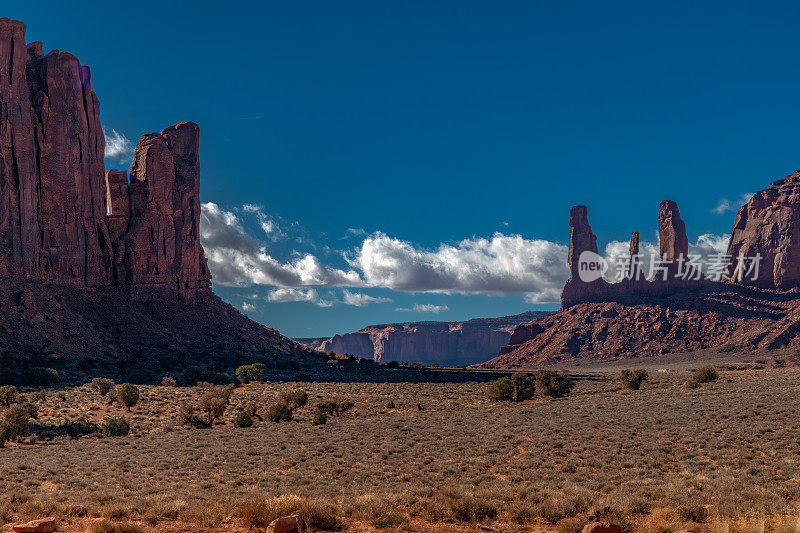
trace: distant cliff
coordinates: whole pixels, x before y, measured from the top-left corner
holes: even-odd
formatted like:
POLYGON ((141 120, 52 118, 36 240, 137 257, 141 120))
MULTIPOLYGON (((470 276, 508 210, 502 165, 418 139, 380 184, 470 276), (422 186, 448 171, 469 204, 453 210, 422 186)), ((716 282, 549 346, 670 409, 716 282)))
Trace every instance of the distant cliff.
POLYGON ((501 347, 508 343, 516 326, 544 316, 548 312, 528 312, 518 315, 496 318, 481 318, 460 322, 436 322, 432 321, 388 324, 368 326, 356 332, 337 335, 329 339, 313 338, 294 339, 300 343, 323 352, 345 353, 384 362, 393 361, 421 362, 426 364, 455 365, 473 364, 485 361, 495 355, 501 347))

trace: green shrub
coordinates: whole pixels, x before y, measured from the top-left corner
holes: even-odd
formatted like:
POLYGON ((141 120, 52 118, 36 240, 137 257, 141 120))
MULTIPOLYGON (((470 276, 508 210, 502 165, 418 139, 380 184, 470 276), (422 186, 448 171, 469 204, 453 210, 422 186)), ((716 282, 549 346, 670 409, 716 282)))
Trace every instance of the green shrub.
POLYGON ((0 407, 6 408, 15 403, 18 393, 17 388, 11 385, 8 385, 0 387, 0 407))
POLYGON ((337 417, 354 407, 354 403, 351 401, 328 401, 317 405, 316 410, 317 412, 321 412, 327 415, 332 415, 337 417))
POLYGON ((39 390, 32 392, 27 395, 28 399, 32 402, 39 403, 47 399, 49 392, 47 389, 39 389, 39 390))
POLYGON ((708 383, 715 381, 719 378, 719 375, 715 368, 711 366, 703 366, 696 369, 694 373, 687 383, 687 387, 692 388, 698 388, 701 384, 708 383))
POLYGON ((206 413, 206 423, 209 427, 213 427, 214 422, 222 417, 230 401, 230 397, 232 393, 232 387, 224 385, 216 385, 207 383, 203 383, 198 386, 200 392, 199 409, 206 413))
POLYGON ((181 380, 188 385, 195 385, 202 382, 207 382, 217 384, 230 384, 234 381, 233 376, 226 373, 216 372, 204 366, 190 366, 185 369, 182 374, 181 380))
POLYGON ((164 376, 161 381, 161 385, 165 387, 177 387, 177 383, 176 379, 170 376, 164 376))
POLYGON ((520 402, 531 398, 535 395, 536 389, 536 382, 535 378, 529 375, 521 373, 516 373, 509 377, 501 377, 491 385, 488 394, 489 399, 493 401, 501 401, 520 402))
POLYGON ((197 416, 192 405, 185 401, 181 403, 178 411, 177 420, 178 424, 198 428, 207 428, 208 426, 204 420, 197 416))
POLYGON ((283 392, 280 396, 280 401, 286 404, 291 411, 293 411, 297 408, 302 408, 308 403, 308 395, 304 389, 295 389, 293 390, 283 392))
POLYGON ((573 388, 574 383, 566 371, 559 373, 555 371, 541 369, 536 372, 536 393, 542 396, 547 396, 555 398, 561 397, 567 394, 573 388))
POLYGON ((3 420, 0 423, 0 448, 4 448, 5 443, 13 439, 13 431, 10 424, 3 420))
POLYGON ((267 366, 259 362, 247 365, 242 365, 236 369, 236 375, 241 382, 246 383, 262 380, 267 366))
POLYGON ((30 435, 31 431, 31 419, 37 417, 37 410, 35 405, 27 402, 21 404, 17 403, 13 404, 4 411, 3 418, 8 427, 9 436, 9 440, 30 435))
POLYGON ((395 409, 396 407, 396 405, 394 401, 390 401, 386 404, 386 408, 389 409, 395 409))
POLYGON ((292 413, 287 404, 282 402, 278 402, 273 404, 269 406, 266 413, 267 419, 275 423, 283 421, 287 421, 287 422, 292 420, 292 413))
POLYGON ((112 437, 127 436, 130 431, 130 424, 126 418, 121 416, 119 417, 108 417, 103 420, 101 427, 103 435, 107 437, 112 437))
POLYGON ((116 397, 119 403, 123 406, 130 412, 132 407, 139 403, 140 396, 140 392, 138 387, 130 383, 125 383, 116 387, 116 397))
POLYGON ((58 431, 71 438, 76 439, 86 435, 97 433, 101 429, 98 425, 84 415, 80 415, 76 420, 68 421, 58 427, 58 431))
POLYGON ((253 421, 252 417, 248 413, 244 411, 240 411, 234 416, 233 423, 234 427, 241 428, 249 428, 253 426, 253 421))
POLYGON ((319 425, 323 425, 327 423, 327 417, 326 413, 319 410, 315 410, 313 418, 312 425, 316 426, 319 425))
POLYGON ((620 380, 625 388, 632 390, 639 390, 642 383, 648 379, 648 374, 646 370, 642 369, 630 370, 632 369, 625 369, 620 374, 620 380))
POLYGON ((60 378, 59 374, 55 369, 46 367, 35 366, 24 370, 22 374, 23 383, 33 386, 47 386, 52 385, 58 382, 60 378))
POLYGON ((492 401, 511 401, 514 396, 513 390, 513 386, 509 377, 505 376, 499 378, 494 382, 491 385, 488 392, 488 398, 492 401))
POLYGON ((115 383, 112 379, 106 378, 94 378, 90 384, 91 389, 100 395, 100 397, 105 397, 112 389, 115 385, 115 383))

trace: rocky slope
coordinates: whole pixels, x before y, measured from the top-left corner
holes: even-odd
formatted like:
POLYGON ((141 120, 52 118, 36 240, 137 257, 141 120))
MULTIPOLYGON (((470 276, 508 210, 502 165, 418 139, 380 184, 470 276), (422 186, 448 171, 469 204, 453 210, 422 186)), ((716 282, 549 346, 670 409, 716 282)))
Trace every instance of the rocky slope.
POLYGON ((104 135, 100 124, 98 98, 91 89, 91 72, 71 54, 55 50, 45 54, 41 42, 25 43, 25 24, 0 18, 0 309, 0 362, 7 371, 24 360, 58 359, 62 365, 67 361, 135 363, 155 373, 196 363, 227 370, 239 360, 300 363, 321 360, 317 354, 242 316, 210 292, 210 273, 199 238, 199 127, 187 121, 144 136, 138 141, 130 171, 104 170, 104 135))
POLYGON ((352 355, 384 362, 391 361, 446 365, 464 365, 484 361, 510 340, 513 329, 518 325, 547 314, 546 312, 530 312, 519 315, 497 318, 482 318, 459 322, 411 322, 368 326, 357 332, 337 335, 329 339, 295 339, 299 342, 323 352, 332 352, 352 355))
MULTIPOLYGON (((800 209, 800 170, 773 183, 766 189, 757 193, 737 214, 728 248, 729 257, 722 280, 680 278, 675 265, 679 257, 688 253, 685 226, 673 202, 662 202, 659 207, 659 233, 664 277, 652 280, 631 278, 615 284, 598 281, 581 281, 577 258, 585 250, 596 252, 597 248, 583 205, 574 207, 570 219, 570 264, 572 275, 562 293, 562 310, 516 328, 507 346, 502 347, 497 357, 480 366, 506 368, 568 363, 578 357, 604 360, 682 352, 713 348, 725 351, 764 354, 776 349, 800 347, 800 209), (756 256, 761 258, 757 272, 750 269, 756 256)), ((635 269, 639 235, 634 232, 631 244, 631 268, 635 269)))
POLYGON ((600 361, 688 352, 711 348, 732 352, 766 353, 779 348, 800 347, 800 294, 761 290, 728 284, 716 284, 699 291, 679 291, 667 298, 654 299, 633 305, 614 302, 600 303, 581 303, 516 328, 509 345, 501 348, 498 356, 480 366, 486 368, 510 368, 565 364, 576 359, 592 359, 600 361))

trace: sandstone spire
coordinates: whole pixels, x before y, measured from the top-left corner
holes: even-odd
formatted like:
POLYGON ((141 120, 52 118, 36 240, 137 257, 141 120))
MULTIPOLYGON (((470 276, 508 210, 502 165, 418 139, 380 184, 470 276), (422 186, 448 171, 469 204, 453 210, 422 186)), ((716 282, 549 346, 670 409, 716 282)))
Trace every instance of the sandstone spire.
POLYGON ((642 275, 641 270, 639 254, 639 232, 635 231, 631 233, 631 237, 629 247, 630 261, 628 273, 628 279, 635 281, 640 280, 642 275))
POLYGON ((607 284, 602 278, 589 282, 582 281, 580 275, 580 257, 582 253, 588 251, 597 254, 598 250, 595 237, 588 222, 587 208, 583 205, 573 206, 570 212, 570 231, 568 257, 568 264, 570 268, 570 277, 562 291, 561 296, 562 307, 566 308, 576 303, 589 300, 598 295, 604 290, 607 284))
POLYGON ((570 212, 570 235, 569 240, 568 263, 570 267, 571 277, 574 279, 578 277, 578 271, 580 254, 585 251, 597 252, 596 236, 592 232, 591 228, 588 221, 587 208, 585 205, 578 205, 573 207, 570 212))
MULTIPOLYGON (((678 272, 679 266, 678 262, 688 260, 688 242, 685 225, 680 216, 677 204, 670 200, 664 200, 659 205, 659 233, 660 255, 662 262, 662 266, 666 271, 666 280, 673 280, 678 272)), ((655 280, 664 280, 664 273, 657 273, 655 280)))

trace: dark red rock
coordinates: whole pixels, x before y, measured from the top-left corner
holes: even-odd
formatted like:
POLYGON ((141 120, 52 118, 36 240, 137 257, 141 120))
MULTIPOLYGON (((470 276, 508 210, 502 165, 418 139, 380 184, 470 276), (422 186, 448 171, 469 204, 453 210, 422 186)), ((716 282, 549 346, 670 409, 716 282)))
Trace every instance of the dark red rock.
POLYGON ((639 232, 636 231, 632 232, 629 246, 630 262, 628 269, 627 278, 635 283, 644 279, 644 273, 642 272, 640 259, 639 255, 640 251, 639 242, 639 232))
POLYGON ((738 211, 733 227, 727 252, 731 258, 726 271, 734 282, 771 288, 786 289, 800 286, 800 171, 796 171, 784 178, 772 183, 765 189, 757 193, 738 211), (757 278, 752 280, 752 272, 745 276, 749 263, 739 264, 739 257, 753 258, 758 254, 761 256, 757 278))
POLYGON ((56 519, 53 517, 49 517, 41 519, 34 520, 24 524, 16 525, 12 526, 12 531, 15 533, 51 533, 55 531, 56 527, 56 519))
POLYGON ((516 327, 509 341, 509 345, 521 344, 536 337, 538 335, 544 332, 544 328, 540 324, 534 323, 523 324, 516 327))
POLYGON ((300 516, 294 514, 289 516, 276 519, 269 524, 267 528, 267 533, 303 533, 305 530, 305 524, 303 520, 300 516))
POLYGON ((43 54, 41 42, 25 44, 25 26, 20 22, 0 18, 0 276, 18 280, 31 280, 62 285, 89 286, 127 285, 166 288, 183 297, 209 290, 210 276, 199 240, 199 191, 198 126, 187 121, 166 129, 160 134, 148 134, 140 140, 131 172, 131 187, 124 172, 112 170, 104 173, 104 138, 99 119, 99 102, 91 87, 91 72, 71 54, 57 51, 43 54))
POLYGON ((679 261, 686 261, 688 257, 688 239, 686 233, 685 223, 681 219, 677 204, 670 200, 660 202, 658 215, 659 231, 660 254, 666 274, 657 272, 654 280, 661 281, 674 281, 679 271, 679 261))
POLYGON ((579 272, 579 266, 581 254, 588 251, 597 254, 598 250, 595 237, 589 224, 586 205, 577 205, 570 210, 570 234, 569 239, 568 262, 570 269, 570 277, 563 288, 561 296, 562 309, 577 303, 590 300, 604 292, 607 284, 602 278, 589 282, 582 281, 579 272))
POLYGON ((199 239, 200 204, 199 199, 199 129, 195 123, 183 122, 157 133, 145 134, 137 143, 130 171, 130 218, 127 231, 121 238, 124 249, 121 268, 125 275, 125 283, 133 285, 172 286, 180 295, 191 295, 194 291, 207 289, 210 284, 210 275, 199 239))
POLYGON ((130 207, 127 171, 111 170, 106 171, 106 192, 107 194, 106 203, 108 215, 108 222, 110 238, 114 241, 127 231, 129 221, 130 207))

